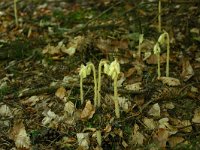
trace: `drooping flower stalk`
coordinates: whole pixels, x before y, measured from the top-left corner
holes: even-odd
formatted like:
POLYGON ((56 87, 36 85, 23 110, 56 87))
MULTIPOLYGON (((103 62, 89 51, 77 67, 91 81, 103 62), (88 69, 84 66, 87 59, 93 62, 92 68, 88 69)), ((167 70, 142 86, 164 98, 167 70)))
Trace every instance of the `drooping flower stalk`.
POLYGON ((96 72, 95 67, 93 63, 89 62, 87 65, 88 70, 87 68, 88 71, 89 69, 93 71, 94 85, 94 105, 96 108, 97 104, 97 85, 96 72))
POLYGON ((157 0, 159 1, 158 4, 158 31, 161 32, 161 0, 157 0))
POLYGON ((15 20, 15 24, 18 28, 18 21, 17 8, 17 0, 14 0, 14 10, 15 20))
POLYGON ((158 55, 157 56, 157 63, 158 67, 157 70, 158 78, 162 77, 161 76, 160 67, 160 47, 158 42, 157 42, 154 47, 154 54, 158 55))
POLYGON ((115 62, 114 60, 110 65, 108 75, 111 76, 111 77, 114 81, 114 97, 115 109, 115 113, 117 118, 120 118, 119 104, 118 97, 117 83, 117 79, 120 72, 120 66, 117 60, 115 58, 115 62))
POLYGON ((159 39, 158 40, 159 44, 163 45, 166 44, 167 46, 167 53, 166 68, 166 77, 169 77, 169 64, 170 50, 170 42, 169 35, 165 30, 164 33, 160 35, 159 39))

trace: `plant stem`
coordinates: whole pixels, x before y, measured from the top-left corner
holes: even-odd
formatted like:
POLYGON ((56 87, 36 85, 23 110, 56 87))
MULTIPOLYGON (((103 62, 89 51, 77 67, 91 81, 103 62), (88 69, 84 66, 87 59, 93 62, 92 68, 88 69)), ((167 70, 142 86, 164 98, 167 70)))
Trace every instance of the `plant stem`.
POLYGON ((14 0, 14 8, 15 22, 15 23, 18 28, 18 21, 17 8, 17 3, 16 5, 17 1, 18 0, 14 0))
POLYGON ((169 35, 166 31, 167 41, 167 56, 166 69, 166 77, 169 77, 169 64, 170 50, 170 46, 169 35))
POLYGON ((80 94, 81 104, 83 104, 83 77, 81 75, 80 80, 80 94))
POLYGON ((119 106, 118 97, 117 84, 117 75, 114 79, 114 97, 115 109, 115 113, 117 118, 120 118, 119 106))
POLYGON ((158 78, 162 77, 161 76, 160 67, 160 53, 157 54, 157 58, 158 68, 157 67, 158 78))
POLYGON ((93 72, 94 84, 94 105, 96 108, 97 104, 97 85, 96 72, 94 65, 91 63, 89 63, 88 66, 89 68, 90 66, 93 72))
POLYGON ((161 32, 161 0, 159 0, 158 7, 158 31, 161 32))

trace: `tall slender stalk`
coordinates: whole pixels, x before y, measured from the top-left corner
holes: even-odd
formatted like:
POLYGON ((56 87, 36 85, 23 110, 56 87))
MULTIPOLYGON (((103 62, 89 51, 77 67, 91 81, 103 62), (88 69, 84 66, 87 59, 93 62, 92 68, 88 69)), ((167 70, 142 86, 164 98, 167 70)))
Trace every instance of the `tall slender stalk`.
POLYGON ((161 0, 157 0, 159 1, 158 4, 158 31, 161 32, 161 0))
POLYGON ((17 0, 14 0, 14 8, 15 22, 15 23, 18 28, 18 21, 17 8, 17 0))

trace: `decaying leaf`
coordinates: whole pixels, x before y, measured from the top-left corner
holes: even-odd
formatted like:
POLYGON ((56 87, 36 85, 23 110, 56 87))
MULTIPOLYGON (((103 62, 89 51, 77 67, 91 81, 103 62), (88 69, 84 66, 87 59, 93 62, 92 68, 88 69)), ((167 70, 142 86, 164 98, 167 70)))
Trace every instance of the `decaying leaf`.
POLYGON ((87 101, 85 107, 81 113, 81 119, 85 120, 86 118, 86 120, 92 118, 95 112, 95 108, 94 107, 91 103, 91 101, 87 101))
POLYGON ((140 82, 136 83, 128 85, 125 86, 125 89, 134 91, 138 91, 142 90, 142 84, 143 83, 140 82))
POLYGON ((161 77, 158 79, 164 83, 162 84, 165 84, 171 86, 176 86, 180 85, 180 81, 178 79, 170 77, 161 77))
POLYGON ((139 127, 136 123, 134 126, 134 132, 133 133, 131 142, 135 145, 138 145, 136 144, 141 145, 144 143, 145 137, 144 138, 143 134, 142 134, 138 131, 139 129, 139 127))
POLYGON ((131 104, 129 100, 128 102, 128 99, 124 97, 118 97, 119 105, 123 110, 123 111, 128 112, 130 108, 131 104))
POLYGON ((30 138, 26 132, 26 130, 22 120, 17 120, 17 121, 15 120, 13 127, 11 130, 10 134, 9 135, 10 139, 14 140, 15 144, 15 145, 17 148, 18 149, 28 150, 32 147, 31 146, 30 138))
POLYGON ((145 124, 148 129, 153 130, 156 128, 156 123, 151 117, 150 119, 146 117, 143 119, 143 123, 145 124))
POLYGON ((200 123, 200 109, 198 107, 196 110, 195 108, 193 119, 192 117, 192 122, 196 123, 200 123))
POLYGON ((186 81, 188 80, 194 75, 194 71, 191 65, 189 60, 185 58, 184 58, 182 62, 182 71, 181 76, 185 82, 186 81))
POLYGON ((156 117, 160 117, 160 107, 158 103, 157 103, 153 105, 150 109, 148 113, 150 115, 156 117))
POLYGON ((12 115, 11 109, 5 104, 4 105, 0 105, 0 116, 3 117, 11 117, 12 115))
POLYGON ((82 148, 87 150, 88 148, 89 150, 89 143, 90 145, 89 137, 89 133, 78 133, 76 134, 77 138, 79 147, 83 147, 82 148))
POLYGON ((176 128, 173 126, 169 124, 169 119, 167 118, 163 118, 158 121, 159 123, 159 128, 166 129, 169 131, 169 135, 176 134, 177 132, 177 128, 176 128))
POLYGON ((58 98, 63 99, 65 97, 66 93, 66 89, 63 87, 59 87, 61 88, 58 88, 55 94, 58 98))
POLYGON ((155 141, 159 146, 159 147, 164 148, 166 147, 166 144, 168 140, 169 135, 169 131, 167 129, 163 128, 159 128, 155 133, 153 136, 153 137, 155 141))
POLYGON ((55 113, 50 110, 46 111, 45 110, 42 114, 46 117, 44 119, 43 117, 42 124, 45 125, 52 123, 51 122, 58 119, 59 118, 55 113))
POLYGON ((75 105, 70 101, 68 101, 65 105, 64 110, 68 115, 72 116, 73 112, 74 114, 75 109, 75 105))
POLYGON ((185 139, 183 137, 177 136, 172 136, 174 137, 170 137, 168 140, 169 144, 171 148, 175 147, 177 144, 182 143, 185 139))

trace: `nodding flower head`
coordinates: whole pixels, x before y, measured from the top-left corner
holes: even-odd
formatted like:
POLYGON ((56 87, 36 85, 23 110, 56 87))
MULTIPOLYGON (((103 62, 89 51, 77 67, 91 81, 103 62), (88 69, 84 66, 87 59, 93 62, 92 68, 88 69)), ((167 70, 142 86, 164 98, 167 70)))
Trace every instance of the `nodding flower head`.
POLYGON ((117 77, 120 72, 120 66, 118 62, 117 61, 116 59, 115 61, 113 61, 110 65, 108 75, 111 76, 113 80, 117 77))
POLYGON ((157 42, 154 47, 153 52, 154 50, 154 54, 160 54, 160 50, 161 52, 160 47, 158 42, 157 42))

